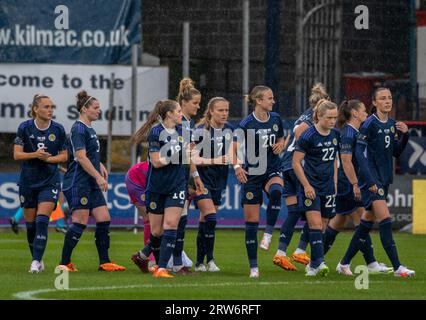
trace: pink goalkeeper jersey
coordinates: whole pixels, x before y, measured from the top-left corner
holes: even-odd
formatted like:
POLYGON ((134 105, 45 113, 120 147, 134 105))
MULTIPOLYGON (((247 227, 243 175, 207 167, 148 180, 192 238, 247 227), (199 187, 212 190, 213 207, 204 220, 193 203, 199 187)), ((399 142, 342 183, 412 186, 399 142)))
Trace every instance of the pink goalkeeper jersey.
POLYGON ((135 184, 145 189, 146 187, 149 165, 148 161, 144 161, 136 164, 130 168, 127 174, 129 179, 135 184))

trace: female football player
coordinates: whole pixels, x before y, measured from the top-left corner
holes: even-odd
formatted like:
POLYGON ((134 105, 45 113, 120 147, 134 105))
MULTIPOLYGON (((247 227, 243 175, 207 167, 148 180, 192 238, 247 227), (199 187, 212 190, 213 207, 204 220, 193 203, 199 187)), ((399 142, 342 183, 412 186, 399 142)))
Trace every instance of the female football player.
POLYGON ((257 257, 257 236, 260 208, 263 202, 263 190, 267 193, 269 200, 267 213, 277 215, 281 208, 281 199, 283 183, 279 154, 283 151, 284 144, 282 120, 277 113, 271 112, 274 104, 274 96, 272 90, 265 86, 255 86, 247 98, 248 102, 254 106, 254 111, 241 121, 234 135, 233 154, 235 175, 242 185, 242 203, 245 221, 245 239, 250 269, 250 278, 259 278, 259 273, 257 257), (241 151, 245 154, 243 168, 239 163, 235 163, 236 159, 243 160, 238 155, 241 151), (243 151, 240 147, 244 146, 243 151))
POLYGON ((79 120, 74 123, 71 129, 68 146, 69 158, 63 184, 64 195, 67 200, 72 218, 72 223, 65 236, 59 269, 74 272, 78 271, 71 261, 71 255, 88 223, 89 215, 93 216, 96 222, 95 241, 99 258, 99 265, 98 270, 112 272, 125 270, 125 268, 111 261, 109 257, 110 238, 109 234, 110 216, 103 193, 107 191, 108 185, 108 172, 100 160, 100 144, 96 132, 91 124, 98 119, 101 111, 99 101, 94 97, 89 95, 83 90, 78 93, 76 107, 80 114, 79 120))
POLYGON ((66 162, 67 156, 65 131, 62 125, 52 120, 55 106, 49 97, 38 93, 33 99, 31 110, 32 119, 26 121, 20 124, 14 142, 14 159, 22 162, 19 183, 19 195, 25 218, 27 230, 27 239, 32 257, 32 261, 29 272, 38 273, 44 270, 42 259, 47 243, 49 218, 59 199, 60 189, 59 163, 66 162))

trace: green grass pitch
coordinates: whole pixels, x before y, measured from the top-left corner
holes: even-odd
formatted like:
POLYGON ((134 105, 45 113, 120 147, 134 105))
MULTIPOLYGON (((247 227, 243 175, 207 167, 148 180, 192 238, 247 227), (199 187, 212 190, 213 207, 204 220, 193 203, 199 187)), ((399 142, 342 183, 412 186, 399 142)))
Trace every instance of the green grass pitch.
MULTIPOLYGON (((298 271, 294 272, 285 271, 272 264, 272 257, 277 247, 278 231, 274 231, 274 236, 270 252, 258 252, 260 273, 260 279, 250 279, 248 275, 249 271, 244 242, 244 232, 240 230, 221 230, 217 232, 215 251, 215 261, 222 271, 218 273, 203 273, 192 276, 181 276, 170 279, 154 279, 150 274, 142 274, 130 260, 130 256, 142 246, 143 233, 136 234, 126 231, 111 231, 110 258, 128 268, 123 272, 109 273, 97 271, 98 263, 93 231, 85 232, 73 254, 73 262, 80 271, 69 275, 69 290, 56 290, 54 286, 56 275, 53 270, 59 261, 64 235, 50 231, 49 240, 44 259, 46 271, 40 274, 29 274, 30 256, 26 241, 25 231, 21 230, 20 234, 0 233, 0 299, 175 299, 181 300, 198 299, 253 299, 258 300, 269 299, 426 299, 426 253, 426 236, 415 236, 408 234, 395 233, 395 238, 402 263, 415 270, 417 275, 413 278, 397 278, 392 275, 369 275, 369 289, 359 290, 355 289, 355 278, 338 275, 335 271, 336 264, 343 255, 353 233, 346 232, 339 235, 333 247, 326 257, 326 262, 331 271, 327 278, 306 278, 302 264, 297 264, 298 271)), ((188 230, 186 234, 185 250, 194 261, 196 252, 195 245, 196 230, 188 230)), ((378 233, 372 233, 377 260, 390 264, 381 246, 378 233)), ((363 262, 362 257, 359 253, 352 263, 352 270, 363 262)), ((289 251, 293 250, 298 241, 300 233, 296 232, 289 251)))

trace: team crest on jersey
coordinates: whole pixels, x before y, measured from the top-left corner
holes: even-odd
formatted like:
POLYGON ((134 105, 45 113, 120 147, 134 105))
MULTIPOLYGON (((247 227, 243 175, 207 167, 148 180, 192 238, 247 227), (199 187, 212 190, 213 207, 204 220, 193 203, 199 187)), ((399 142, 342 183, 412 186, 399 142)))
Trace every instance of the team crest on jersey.
POLYGON ((26 202, 25 201, 25 198, 22 194, 20 197, 21 204, 22 203, 26 202))
POLYGON ((226 140, 230 140, 231 139, 231 135, 229 132, 225 134, 225 138, 226 140))
POLYGON ((85 197, 83 197, 80 199, 80 203, 83 205, 87 205, 88 201, 89 200, 85 197))
POLYGON ((178 136, 178 140, 181 144, 183 141, 183 137, 182 136, 178 136))
POLYGON ((304 203, 306 207, 310 207, 312 204, 312 200, 310 199, 305 199, 304 203))
POLYGON ((278 126, 279 125, 275 124, 273 126, 274 131, 278 131, 278 126))
POLYGON ((392 133, 395 133, 395 128, 392 126, 390 129, 392 133))
POLYGON ((246 198, 249 200, 251 200, 255 197, 254 196, 252 192, 247 192, 246 194, 246 198))
POLYGON ((335 137, 333 140, 333 144, 336 145, 337 145, 337 140, 335 137))
POLYGON ((150 208, 153 210, 155 210, 157 208, 157 204, 155 202, 151 202, 150 204, 150 208))
POLYGON ((142 200, 140 201, 145 201, 146 197, 145 198, 145 194, 141 194, 140 199, 142 200))
POLYGON ((384 190, 381 188, 378 189, 378 194, 381 196, 385 195, 384 194, 384 190))
POLYGON ((48 140, 52 142, 56 140, 56 138, 55 134, 51 134, 48 136, 48 140))
POLYGON ((208 194, 208 189, 204 188, 203 194, 206 195, 208 194))

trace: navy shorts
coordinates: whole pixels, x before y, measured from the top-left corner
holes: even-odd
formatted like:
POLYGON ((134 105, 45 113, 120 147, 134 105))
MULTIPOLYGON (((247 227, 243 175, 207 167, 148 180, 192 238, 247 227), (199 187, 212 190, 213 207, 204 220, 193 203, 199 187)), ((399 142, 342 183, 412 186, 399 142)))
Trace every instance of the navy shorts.
POLYGON ((378 193, 372 193, 367 186, 361 188, 361 192, 362 200, 364 208, 368 211, 372 209, 372 203, 377 200, 387 200, 389 185, 385 186, 377 185, 378 189, 378 193))
POLYGON ((205 187, 206 191, 204 194, 197 196, 194 197, 196 208, 198 208, 197 203, 199 201, 205 199, 211 199, 216 207, 221 205, 222 195, 222 189, 215 190, 207 188, 206 189, 205 187))
POLYGON ((37 208, 38 204, 44 202, 51 202, 56 204, 59 200, 60 188, 59 186, 52 185, 40 188, 30 188, 23 186, 19 186, 19 195, 21 207, 26 208, 37 208))
POLYGON ((360 202, 356 200, 353 192, 350 192, 344 195, 338 195, 336 198, 336 213, 338 214, 345 215, 350 214, 359 208, 363 206, 362 202, 360 202))
POLYGON ((316 195, 316 198, 313 200, 305 197, 304 192, 301 195, 301 202, 303 211, 302 216, 308 211, 318 211, 321 213, 321 217, 330 219, 336 215, 336 211, 335 206, 336 208, 335 199, 336 199, 335 195, 316 195))
POLYGON ((288 170, 283 172, 284 185, 283 190, 283 196, 286 197, 292 196, 296 196, 300 193, 301 189, 301 185, 294 171, 295 170, 288 170))
POLYGON ((146 192, 146 204, 147 212, 153 214, 164 214, 165 209, 171 207, 176 207, 183 208, 187 197, 187 191, 186 187, 182 187, 177 189, 173 192, 169 194, 161 194, 153 192, 146 192))
POLYGON ((248 181, 244 184, 242 184, 242 188, 241 201, 242 206, 245 204, 258 204, 262 205, 263 201, 263 190, 268 181, 274 177, 278 177, 282 178, 282 173, 279 169, 277 170, 268 170, 268 172, 264 174, 259 176, 255 175, 247 175, 248 181))
POLYGON ((66 199, 68 203, 71 214, 75 210, 89 210, 90 212, 97 207, 106 206, 106 202, 104 196, 102 192, 99 188, 83 187, 71 187, 71 188, 63 192, 66 199))

